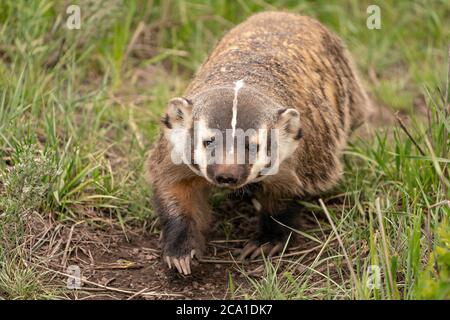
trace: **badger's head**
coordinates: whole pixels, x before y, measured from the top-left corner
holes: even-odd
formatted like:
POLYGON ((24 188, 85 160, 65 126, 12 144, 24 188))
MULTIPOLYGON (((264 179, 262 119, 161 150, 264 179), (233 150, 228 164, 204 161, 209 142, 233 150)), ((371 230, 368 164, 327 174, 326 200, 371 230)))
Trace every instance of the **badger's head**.
POLYGON ((190 99, 180 97, 172 99, 168 105, 166 114, 163 119, 165 137, 169 140, 172 146, 171 158, 174 163, 179 164, 183 163, 187 165, 196 173, 202 176, 212 183, 220 187, 239 188, 247 184, 262 180, 265 176, 277 174, 279 165, 295 151, 301 137, 300 114, 294 109, 281 106, 270 99, 239 83, 234 87, 212 88, 197 95, 190 99))

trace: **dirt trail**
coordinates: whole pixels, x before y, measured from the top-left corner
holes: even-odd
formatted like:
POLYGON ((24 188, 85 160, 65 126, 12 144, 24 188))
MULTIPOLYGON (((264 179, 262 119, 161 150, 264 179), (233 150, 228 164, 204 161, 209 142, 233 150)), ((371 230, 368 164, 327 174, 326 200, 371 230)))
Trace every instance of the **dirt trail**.
MULTIPOLYGON (((190 276, 181 276, 173 270, 168 270, 159 257, 158 240, 156 236, 134 236, 127 240, 123 234, 116 234, 111 244, 101 249, 97 245, 84 249, 92 254, 93 261, 87 260, 85 264, 80 260, 89 259, 90 254, 85 255, 80 259, 74 258, 70 261, 80 266, 83 271, 83 275, 87 280, 110 287, 137 293, 145 290, 145 295, 138 295, 133 298, 158 299, 217 299, 226 298, 229 272, 238 283, 242 277, 232 268, 225 267, 220 264, 200 263, 194 262, 194 273, 190 276), (154 292, 150 296, 148 292, 154 292)), ((133 296, 133 294, 116 292, 109 290, 94 291, 84 288, 74 294, 75 298, 104 299, 125 299, 133 296)), ((84 287, 93 287, 88 283, 84 287)))
MULTIPOLYGON (((261 278, 264 272, 263 260, 242 264, 235 263, 234 258, 247 240, 255 230, 257 220, 254 210, 247 202, 225 199, 215 211, 216 222, 202 262, 193 261, 193 274, 189 276, 180 275, 173 270, 169 270, 160 257, 158 235, 137 227, 127 229, 125 233, 113 219, 100 217, 93 218, 74 224, 61 224, 51 218, 38 216, 29 224, 27 247, 33 250, 33 259, 37 268, 44 268, 51 277, 50 282, 62 288, 66 287, 68 267, 75 266, 79 268, 84 282, 80 289, 64 291, 68 298, 79 299, 204 299, 244 298, 243 293, 252 293, 247 277, 261 278), (230 276, 234 289, 240 288, 238 296, 229 291, 230 276)), ((292 246, 284 253, 294 260, 301 256, 306 261, 315 256, 319 250, 317 244, 305 238, 298 238, 291 240, 292 246)), ((317 228, 318 222, 313 215, 306 211, 299 213, 303 232, 317 228)))

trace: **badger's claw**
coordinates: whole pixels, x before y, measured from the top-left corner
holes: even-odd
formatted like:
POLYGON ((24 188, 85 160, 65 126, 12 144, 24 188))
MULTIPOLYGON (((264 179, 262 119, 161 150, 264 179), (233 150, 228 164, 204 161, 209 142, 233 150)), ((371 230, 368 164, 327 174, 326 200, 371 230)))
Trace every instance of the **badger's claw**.
POLYGON ((261 244, 254 241, 250 241, 242 250, 240 255, 238 259, 243 262, 248 256, 251 261, 263 255, 269 258, 274 256, 278 253, 282 251, 283 247, 283 242, 276 242, 274 243, 268 242, 261 244))
POLYGON ((243 249, 242 250, 238 259, 238 260, 243 261, 257 249, 260 247, 256 243, 252 241, 248 243, 247 243, 243 249))
POLYGON ((176 257, 171 257, 167 256, 166 255, 165 260, 170 270, 171 268, 172 270, 172 266, 176 266, 175 267, 180 274, 188 275, 191 274, 191 270, 190 266, 191 258, 190 256, 176 257))
POLYGON ((193 249, 190 254, 191 255, 187 255, 180 257, 166 256, 165 259, 166 264, 168 265, 169 269, 172 269, 172 265, 175 266, 175 267, 180 274, 189 275, 191 274, 191 261, 194 257, 196 253, 193 249))

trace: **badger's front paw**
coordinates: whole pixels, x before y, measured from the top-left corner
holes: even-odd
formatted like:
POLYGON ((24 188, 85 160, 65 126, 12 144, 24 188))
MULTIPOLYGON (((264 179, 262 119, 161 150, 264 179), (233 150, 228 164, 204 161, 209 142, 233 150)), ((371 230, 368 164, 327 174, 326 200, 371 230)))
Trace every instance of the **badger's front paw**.
POLYGON ((279 224, 272 219, 262 217, 260 223, 260 230, 255 237, 246 244, 242 250, 238 259, 242 261, 248 258, 252 260, 262 256, 270 258, 282 252, 284 247, 288 245, 287 241, 289 237, 289 229, 279 224))
POLYGON ((289 204, 275 216, 270 215, 264 211, 260 213, 258 231, 255 237, 245 245, 240 254, 239 258, 240 262, 248 258, 252 260, 263 255, 264 256, 270 258, 282 252, 284 248, 288 246, 289 242, 288 242, 291 228, 295 227, 295 222, 296 216, 300 209, 299 210, 298 203, 294 202, 289 204))
POLYGON ((264 256, 270 258, 274 256, 282 251, 285 245, 284 241, 282 239, 276 240, 265 241, 261 241, 261 239, 256 239, 248 242, 244 247, 240 253, 238 260, 243 262, 248 256, 251 261, 261 256, 264 256))
POLYGON ((163 259, 170 269, 174 266, 180 274, 188 275, 191 274, 191 262, 194 256, 199 257, 203 251, 204 245, 204 238, 196 228, 192 220, 186 217, 176 217, 165 221, 163 229, 161 243, 163 259))

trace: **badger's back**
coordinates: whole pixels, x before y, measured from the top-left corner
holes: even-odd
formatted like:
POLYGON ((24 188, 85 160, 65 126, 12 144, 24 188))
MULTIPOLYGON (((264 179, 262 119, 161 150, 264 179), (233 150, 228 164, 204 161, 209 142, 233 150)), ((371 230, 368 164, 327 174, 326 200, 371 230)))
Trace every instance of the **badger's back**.
POLYGON ((370 102, 362 86, 346 49, 338 37, 312 18, 281 12, 265 12, 253 16, 227 33, 218 44, 201 67, 186 91, 186 97, 192 97, 210 88, 218 86, 229 86, 238 80, 245 79, 246 85, 267 96, 283 106, 297 109, 300 113, 304 137, 293 158, 286 162, 284 168, 286 176, 294 174, 296 177, 283 179, 283 169, 278 177, 269 177, 265 184, 277 188, 276 183, 282 183, 279 187, 283 194, 287 183, 294 189, 290 193, 315 193, 326 190, 338 180, 341 170, 339 158, 350 131, 362 123, 371 109, 370 102))
POLYGON ((210 87, 229 85, 240 79, 245 79, 246 85, 252 86, 283 105, 296 108, 300 111, 306 112, 315 100, 325 100, 330 106, 324 104, 316 106, 322 109, 329 108, 338 117, 341 129, 357 126, 364 117, 368 102, 365 92, 360 86, 355 70, 345 48, 338 37, 312 18, 281 12, 265 12, 253 16, 230 31, 224 36, 203 64, 187 90, 189 96, 210 87))

